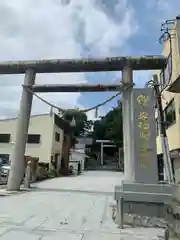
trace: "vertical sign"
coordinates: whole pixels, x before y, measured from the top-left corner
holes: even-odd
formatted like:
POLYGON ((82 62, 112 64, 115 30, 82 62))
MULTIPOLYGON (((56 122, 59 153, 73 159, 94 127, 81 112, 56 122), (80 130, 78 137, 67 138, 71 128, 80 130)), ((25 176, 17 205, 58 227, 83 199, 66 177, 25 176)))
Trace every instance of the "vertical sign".
POLYGON ((154 106, 155 108, 155 99, 154 94, 152 89, 148 88, 144 89, 134 89, 132 94, 133 106, 133 115, 132 122, 133 120, 134 138, 133 147, 135 171, 135 181, 143 183, 157 183, 158 179, 157 168, 157 164, 156 141, 156 130, 155 111, 154 106))

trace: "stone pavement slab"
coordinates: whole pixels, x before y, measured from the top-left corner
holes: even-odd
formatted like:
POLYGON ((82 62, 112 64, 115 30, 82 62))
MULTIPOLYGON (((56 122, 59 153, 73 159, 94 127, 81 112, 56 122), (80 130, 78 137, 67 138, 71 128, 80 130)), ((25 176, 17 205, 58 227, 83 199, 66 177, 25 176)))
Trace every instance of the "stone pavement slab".
POLYGON ((117 173, 113 173, 93 172, 86 173, 82 176, 74 178, 58 178, 38 183, 35 191, 32 191, 21 194, 9 195, 5 197, 1 197, 0 214, 0 240, 21 239, 33 239, 48 240, 52 239, 79 240, 79 239, 88 240, 92 239, 94 240, 109 239, 114 240, 118 239, 125 240, 133 239, 138 240, 142 239, 143 240, 158 239, 158 236, 163 236, 163 229, 143 229, 145 228, 134 229, 127 227, 122 230, 119 229, 112 219, 112 205, 114 205, 113 195, 107 195, 107 192, 114 191, 114 186, 118 180, 122 178, 122 174, 117 173), (67 192, 60 191, 66 188, 68 188, 67 192), (107 188, 103 185, 107 183, 107 188))
POLYGON ((36 234, 24 232, 20 230, 12 230, 14 229, 8 231, 8 232, 1 236, 0 237, 1 240, 7 240, 20 239, 24 240, 22 239, 27 240, 39 240, 41 236, 36 234))
POLYGON ((44 189, 44 188, 48 189, 48 188, 53 190, 73 190, 100 192, 114 193, 114 189, 115 185, 120 185, 122 180, 124 180, 124 174, 120 172, 114 172, 106 171, 108 172, 102 171, 88 171, 90 172, 86 172, 83 174, 78 176, 72 176, 61 178, 57 178, 49 180, 35 184, 35 186, 44 189))
POLYGON ((57 240, 61 239, 68 240, 79 240, 83 239, 83 234, 79 234, 67 233, 62 233, 62 231, 59 235, 59 233, 52 234, 51 236, 46 236, 41 239, 44 240, 57 240))

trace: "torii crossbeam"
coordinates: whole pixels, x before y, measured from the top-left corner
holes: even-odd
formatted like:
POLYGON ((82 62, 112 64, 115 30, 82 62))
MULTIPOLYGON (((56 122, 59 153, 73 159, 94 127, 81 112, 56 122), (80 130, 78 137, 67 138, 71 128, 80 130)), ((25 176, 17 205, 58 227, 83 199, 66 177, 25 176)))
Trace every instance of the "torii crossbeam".
POLYGON ((106 71, 119 71, 123 70, 124 66, 129 65, 130 63, 132 70, 154 70, 163 69, 165 66, 167 61, 165 57, 156 55, 156 56, 128 57, 111 57, 95 59, 72 59, 74 60, 68 59, 50 59, 42 60, 20 61, 14 61, 0 62, 0 74, 25 74, 27 69, 32 69, 36 73, 54 73, 77 72, 94 72, 99 71, 97 72, 106 71))

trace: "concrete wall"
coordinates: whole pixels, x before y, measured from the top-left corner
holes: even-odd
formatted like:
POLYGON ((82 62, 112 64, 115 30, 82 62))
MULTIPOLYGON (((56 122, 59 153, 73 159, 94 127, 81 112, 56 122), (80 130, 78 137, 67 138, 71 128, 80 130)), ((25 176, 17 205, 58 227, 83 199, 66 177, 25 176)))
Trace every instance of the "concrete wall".
POLYGON ((78 144, 91 145, 92 143, 92 138, 80 137, 75 139, 77 140, 78 144))
POLYGON ((81 171, 84 171, 85 159, 85 154, 86 140, 88 143, 91 143, 91 139, 89 140, 88 138, 88 142, 87 139, 83 138, 77 138, 78 143, 74 145, 76 146, 75 147, 72 151, 71 149, 70 161, 72 162, 75 161, 79 161, 81 164, 81 171))
MULTIPOLYGON (((165 108, 166 104, 166 102, 170 102, 174 97, 175 104, 176 116, 176 122, 167 129, 167 133, 169 144, 170 151, 175 149, 180 148, 180 99, 180 94, 176 93, 172 93, 164 90, 162 94, 165 101, 161 102, 163 103, 163 108, 165 108)), ((180 76, 180 58, 179 45, 180 43, 178 41, 176 27, 176 23, 172 31, 172 72, 171 83, 177 80, 178 76, 180 76)), ((170 52, 170 45, 168 40, 167 42, 165 42, 163 50, 163 54, 164 56, 168 56, 170 52)), ((158 135, 157 140, 157 152, 158 154, 162 153, 161 144, 160 140, 158 135)), ((155 72, 159 77, 160 72, 161 71, 157 71, 155 72)))
MULTIPOLYGON (((172 93, 165 90, 164 89, 162 93, 162 97, 163 99, 162 104, 164 109, 171 100, 174 99, 176 116, 176 122, 170 126, 169 126, 167 130, 167 134, 169 146, 170 151, 172 151, 180 148, 180 94, 178 93, 172 93)), ((180 40, 178 37, 177 27, 177 23, 176 22, 171 33, 172 39, 172 74, 170 82, 170 84, 175 82, 176 81, 180 81, 178 78, 180 75, 180 40)), ((172 158, 174 167, 175 177, 176 182, 180 182, 180 157, 175 157, 177 158, 172 158)), ((170 43, 171 42, 167 41, 164 44, 162 54, 167 57, 169 57, 168 56, 170 52, 170 43)), ((160 136, 157 136, 156 140, 157 146, 157 153, 158 155, 162 153, 161 143, 160 136)), ((160 71, 156 71, 155 74, 157 74, 159 78, 159 83, 160 81, 160 71)), ((156 116, 157 118, 157 114, 156 112, 156 116)))
MULTIPOLYGON (((26 144, 26 151, 25 155, 28 155, 33 157, 37 157, 39 158, 39 162, 42 162, 49 163, 50 161, 51 152, 52 146, 53 130, 53 126, 52 117, 47 114, 48 115, 42 115, 32 116, 30 120, 29 130, 29 134, 40 134, 41 136, 40 143, 38 144, 26 144)), ((0 154, 12 154, 15 141, 16 141, 16 130, 17 118, 12 118, 14 119, 0 120, 0 133, 9 134, 11 134, 11 138, 10 143, 0 143, 0 154)))
POLYGON ((78 143, 76 144, 75 145, 75 149, 85 149, 85 145, 86 146, 84 143, 78 143))
MULTIPOLYGON (((175 82, 178 77, 180 72, 180 59, 179 44, 180 44, 178 40, 177 29, 177 25, 176 22, 171 33, 172 37, 171 36, 172 48, 173 63, 172 66, 172 77, 171 82, 175 82)), ((170 52, 170 42, 168 41, 166 41, 164 45, 162 54, 165 56, 168 56, 170 52)))
POLYGON ((60 169, 61 165, 62 152, 63 144, 64 134, 63 130, 58 127, 53 123, 53 128, 52 143, 52 147, 51 151, 52 153, 50 154, 59 154, 57 166, 58 170, 60 169), (56 141, 55 136, 56 132, 59 133, 60 137, 59 141, 56 141))
POLYGON ((173 160, 175 172, 175 177, 176 183, 180 183, 180 157, 176 157, 178 158, 174 158, 173 160))
MULTIPOLYGON (((178 122, 177 124, 177 122, 171 126, 167 129, 167 133, 169 146, 170 151, 174 150, 178 148, 180 148, 180 126, 179 128, 178 123, 180 124, 179 120, 177 120, 178 122)), ((156 140, 157 146, 157 154, 161 154, 162 152, 160 137, 158 136, 156 140)))
POLYGON ((81 149, 82 150, 77 150, 75 149, 71 151, 70 158, 70 162, 73 163, 73 162, 76 163, 77 166, 78 161, 80 162, 81 166, 81 171, 84 171, 85 159, 85 154, 83 150, 81 149), (80 152, 77 152, 78 151, 80 152))
POLYGON ((64 161, 64 165, 65 163, 64 169, 61 170, 63 170, 63 174, 67 175, 68 173, 69 166, 70 154, 71 140, 71 136, 67 134, 64 134, 64 137, 62 149, 62 153, 64 161))

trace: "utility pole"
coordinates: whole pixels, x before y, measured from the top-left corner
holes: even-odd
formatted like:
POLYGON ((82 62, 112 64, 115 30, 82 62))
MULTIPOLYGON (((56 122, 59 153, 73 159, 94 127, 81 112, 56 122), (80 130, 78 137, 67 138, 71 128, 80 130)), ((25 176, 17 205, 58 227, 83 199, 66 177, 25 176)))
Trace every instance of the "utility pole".
POLYGON ((157 100, 158 118, 159 127, 160 133, 161 142, 163 155, 165 169, 165 173, 166 173, 168 178, 168 182, 172 184, 173 182, 174 184, 174 178, 172 168, 171 159, 169 150, 168 139, 167 137, 165 124, 163 111, 161 99, 161 94, 159 88, 158 79, 157 75, 153 75, 154 88, 157 100))
POLYGON ((178 53, 179 59, 180 61, 180 16, 177 16, 176 19, 176 31, 177 43, 178 49, 179 55, 178 53))
POLYGON ((101 161, 101 165, 102 167, 104 163, 103 158, 104 158, 103 153, 103 142, 101 142, 101 156, 100 157, 101 161))
POLYGON ((118 165, 120 169, 121 163, 121 148, 119 146, 118 151, 118 165))

